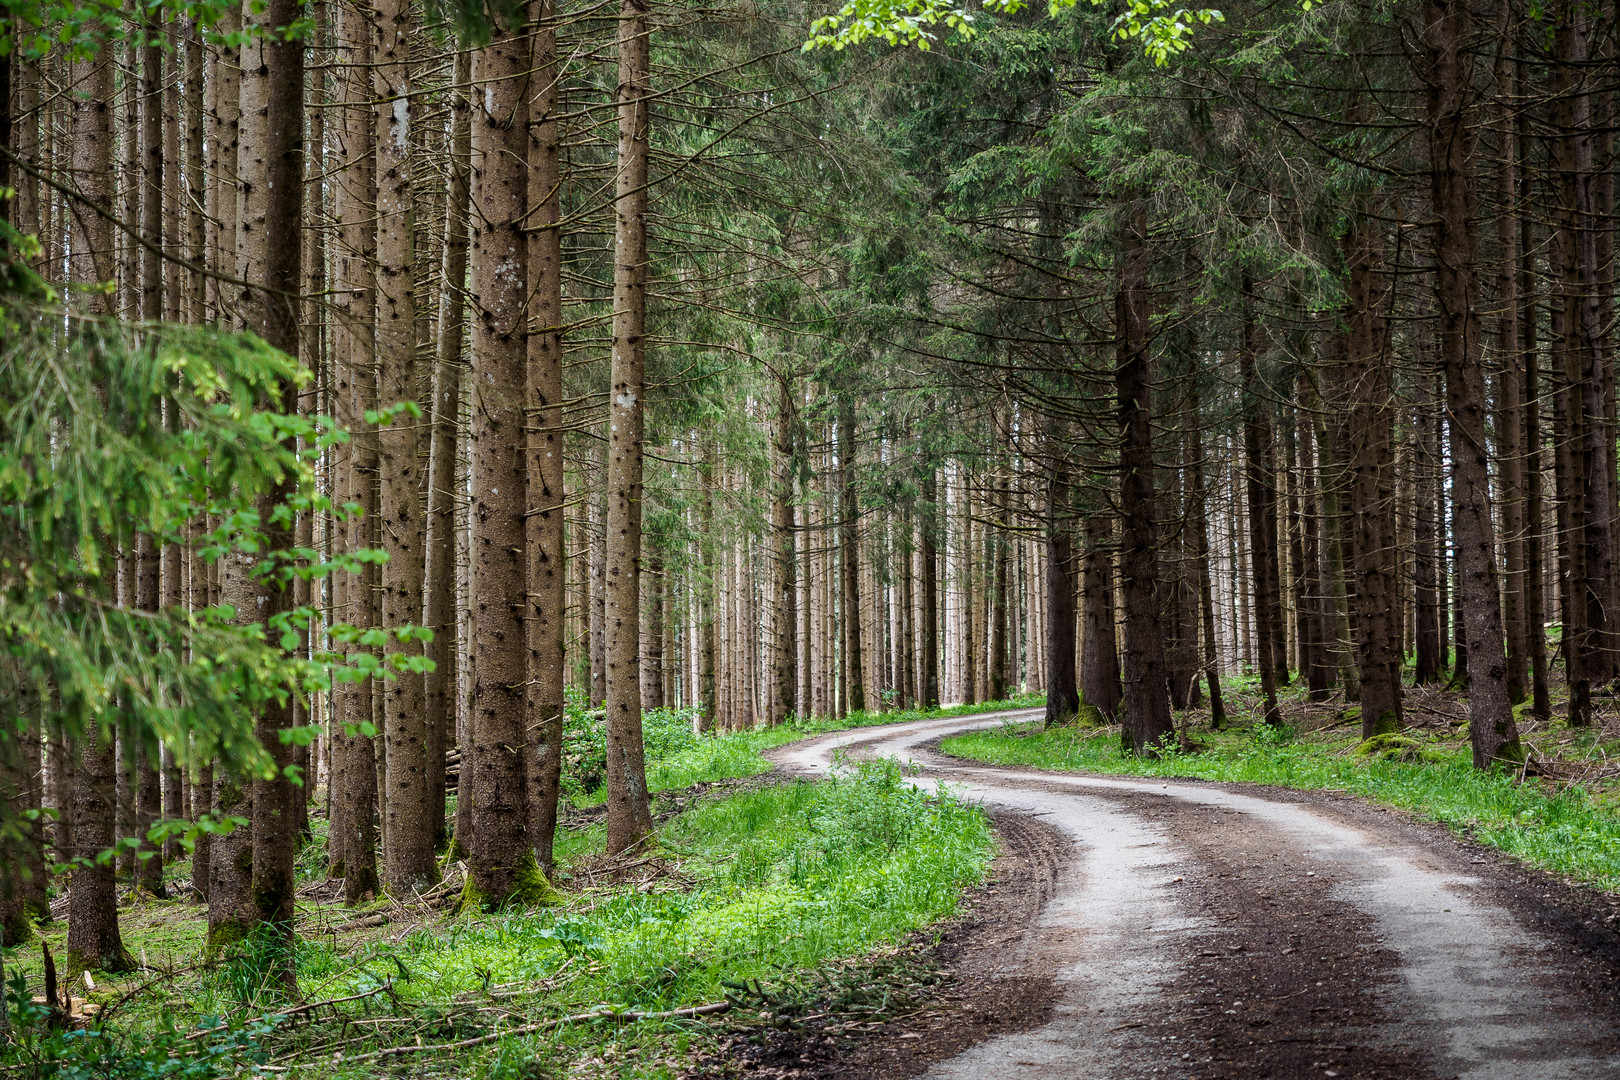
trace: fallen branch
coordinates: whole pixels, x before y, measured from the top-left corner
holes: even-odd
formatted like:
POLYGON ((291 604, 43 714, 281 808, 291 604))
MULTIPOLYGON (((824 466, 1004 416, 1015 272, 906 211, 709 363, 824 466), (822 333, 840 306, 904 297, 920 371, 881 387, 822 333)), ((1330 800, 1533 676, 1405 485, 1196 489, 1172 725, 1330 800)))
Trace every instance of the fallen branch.
POLYGON ((662 1012, 647 1012, 600 1010, 542 1021, 481 1036, 444 1044, 395 1046, 344 1059, 345 1064, 386 1058, 405 1054, 441 1052, 468 1048, 510 1037, 532 1034, 566 1024, 610 1020, 616 1023, 631 1023, 643 1020, 690 1018, 724 1013, 730 1009, 731 1002, 718 1002, 699 1006, 662 1012))
MULTIPOLYGON (((289 1018, 324 1007, 367 998, 391 990, 391 980, 371 990, 348 996, 309 1003, 286 1010, 263 1015, 244 1022, 244 1026, 265 1021, 275 1017, 289 1018)), ((223 1031, 222 1027, 200 1029, 185 1036, 189 1040, 193 1040, 223 1031)))

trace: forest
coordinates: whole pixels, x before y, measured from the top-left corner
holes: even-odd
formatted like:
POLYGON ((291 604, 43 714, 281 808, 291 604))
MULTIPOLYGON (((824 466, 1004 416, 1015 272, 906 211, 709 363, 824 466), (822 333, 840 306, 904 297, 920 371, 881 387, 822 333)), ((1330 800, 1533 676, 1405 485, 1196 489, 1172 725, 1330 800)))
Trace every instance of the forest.
POLYGON ((1583 0, 1324 0, 1176 10, 1165 0, 953 7, 938 0, 852 0, 840 11, 792 0, 62 0, 0 0, 0 912, 7 1004, 0 1067, 29 1076, 373 1075, 428 1058, 479 1077, 745 1075, 760 1024, 832 1047, 873 1017, 924 1009, 940 975, 906 949, 996 874, 1002 817, 878 754, 833 755, 830 780, 793 773, 789 742, 960 716, 944 752, 995 764, 1332 788, 1396 804, 1607 896, 1620 882, 1620 819, 1608 802, 1620 724, 1620 485, 1615 378, 1616 8, 1583 0))

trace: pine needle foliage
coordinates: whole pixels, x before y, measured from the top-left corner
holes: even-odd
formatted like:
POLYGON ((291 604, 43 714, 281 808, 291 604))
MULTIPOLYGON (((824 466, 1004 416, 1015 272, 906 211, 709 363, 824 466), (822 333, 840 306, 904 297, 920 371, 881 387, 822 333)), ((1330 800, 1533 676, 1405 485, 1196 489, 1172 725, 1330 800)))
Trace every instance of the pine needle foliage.
MULTIPOLYGON (((253 336, 204 327, 123 323, 78 312, 25 268, 29 241, 6 227, 0 315, 0 751, 8 761, 20 759, 18 741, 47 732, 71 736, 124 724, 150 752, 167 745, 181 764, 216 757, 255 776, 273 768, 252 730, 254 713, 270 703, 380 671, 385 661, 366 653, 343 657, 298 646, 318 614, 306 606, 272 617, 267 625, 242 618, 228 606, 139 611, 118 587, 119 561, 144 535, 155 552, 174 544, 201 566, 227 556, 249 558, 252 573, 277 587, 381 558, 371 551, 324 562, 311 548, 271 549, 266 526, 332 508, 314 493, 312 461, 321 448, 347 437, 325 418, 290 416, 264 406, 282 385, 303 383, 311 376, 293 360, 253 336), (260 498, 291 478, 292 497, 269 506, 260 498)), ((23 823, 13 806, 0 819, 0 845, 21 841, 23 823)), ((374 639, 340 625, 333 636, 372 646, 374 639)))

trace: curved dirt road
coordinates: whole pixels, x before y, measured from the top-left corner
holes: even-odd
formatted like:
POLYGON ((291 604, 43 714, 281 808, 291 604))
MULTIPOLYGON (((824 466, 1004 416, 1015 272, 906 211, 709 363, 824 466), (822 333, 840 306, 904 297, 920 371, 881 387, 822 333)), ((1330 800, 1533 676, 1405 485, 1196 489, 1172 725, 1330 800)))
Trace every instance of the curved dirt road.
POLYGON ((888 755, 923 767, 916 783, 944 782, 1002 816, 1031 815, 1056 829, 1068 846, 1033 925, 992 959, 992 978, 1049 977, 1048 1009, 1022 1030, 989 1036, 927 1069, 936 1080, 1110 1080, 1140 1077, 1313 1077, 1620 1078, 1613 935, 1592 935, 1492 861, 1430 828, 1348 798, 1194 782, 1100 778, 985 766, 946 757, 927 748, 947 735, 1031 713, 956 718, 850 731, 794 744, 773 755, 788 770, 825 773, 837 752, 888 755))

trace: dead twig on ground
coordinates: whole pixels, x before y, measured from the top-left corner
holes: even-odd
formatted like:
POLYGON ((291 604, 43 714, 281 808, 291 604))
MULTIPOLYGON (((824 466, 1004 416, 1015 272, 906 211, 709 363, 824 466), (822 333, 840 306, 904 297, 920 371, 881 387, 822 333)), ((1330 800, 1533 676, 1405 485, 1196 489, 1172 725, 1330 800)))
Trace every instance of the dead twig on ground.
POLYGON ((731 1002, 718 1002, 695 1007, 658 1012, 647 1012, 600 1010, 542 1021, 455 1042, 439 1044, 394 1046, 343 1060, 345 1064, 417 1053, 433 1053, 463 1049, 485 1044, 504 1038, 532 1034, 570 1023, 584 1023, 608 1020, 617 1023, 629 1023, 655 1019, 683 1019, 724 1013, 731 1008, 731 1002))
MULTIPOLYGON (((324 1007, 372 997, 384 992, 392 994, 391 979, 371 990, 352 995, 304 1004, 287 1010, 264 1014, 244 1022, 244 1024, 258 1023, 277 1017, 288 1019, 324 1007)), ((201 1029, 186 1036, 187 1040, 194 1040, 221 1031, 221 1027, 201 1029)))

